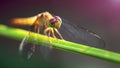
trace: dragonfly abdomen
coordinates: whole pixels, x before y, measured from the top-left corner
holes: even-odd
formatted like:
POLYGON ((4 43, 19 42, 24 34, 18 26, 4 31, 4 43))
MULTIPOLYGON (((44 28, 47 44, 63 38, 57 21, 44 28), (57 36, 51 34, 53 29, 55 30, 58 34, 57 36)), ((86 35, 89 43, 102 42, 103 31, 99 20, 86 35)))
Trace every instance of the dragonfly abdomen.
POLYGON ((11 20, 12 24, 19 25, 23 25, 32 26, 34 23, 36 19, 36 16, 32 17, 24 18, 15 18, 11 20))

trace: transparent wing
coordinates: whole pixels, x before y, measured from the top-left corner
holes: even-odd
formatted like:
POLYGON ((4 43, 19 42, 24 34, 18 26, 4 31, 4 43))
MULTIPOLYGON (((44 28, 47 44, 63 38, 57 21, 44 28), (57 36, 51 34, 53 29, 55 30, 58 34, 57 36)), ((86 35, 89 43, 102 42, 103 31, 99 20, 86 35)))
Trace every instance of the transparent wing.
POLYGON ((35 50, 35 44, 33 43, 27 43, 27 41, 29 37, 28 35, 30 34, 27 35, 25 36, 21 42, 19 47, 19 51, 20 55, 26 59, 30 59, 33 54, 33 53, 35 50))
POLYGON ((64 19, 63 20, 62 18, 63 22, 60 29, 59 30, 62 35, 64 39, 70 41, 83 44, 90 46, 101 48, 101 47, 104 48, 105 44, 101 37, 94 33, 82 27, 76 26, 75 24, 68 21, 64 19))
MULTIPOLYGON (((42 55, 42 56, 46 61, 50 61, 52 49, 49 48, 44 46, 40 46, 40 51, 42 55)), ((44 45, 43 43, 42 45, 44 45)))

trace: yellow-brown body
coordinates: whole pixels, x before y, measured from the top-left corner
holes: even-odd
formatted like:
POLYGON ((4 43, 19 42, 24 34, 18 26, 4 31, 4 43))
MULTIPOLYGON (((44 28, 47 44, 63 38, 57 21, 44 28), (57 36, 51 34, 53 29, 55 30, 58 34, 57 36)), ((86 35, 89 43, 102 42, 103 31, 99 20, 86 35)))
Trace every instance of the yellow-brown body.
MULTIPOLYGON (((19 25, 27 25, 28 26, 39 25, 40 27, 44 26, 47 27, 45 28, 50 27, 49 23, 50 22, 48 21, 54 17, 48 12, 44 12, 42 13, 41 13, 35 16, 24 18, 15 18, 11 20, 12 24, 19 25), (44 19, 46 22, 46 23, 42 20, 44 19)), ((55 24, 56 28, 60 28, 61 24, 58 20, 58 23, 55 24)))
POLYGON ((50 20, 54 18, 49 12, 43 12, 35 16, 26 18, 15 18, 11 20, 12 24, 17 25, 21 25, 34 26, 34 31, 38 33, 39 33, 39 32, 41 28, 42 27, 46 28, 44 30, 44 34, 48 36, 50 36, 51 33, 53 38, 54 36, 56 39, 56 37, 54 33, 55 32, 59 35, 62 40, 63 38, 59 32, 58 30, 60 27, 62 22, 61 21, 57 19, 57 20, 54 25, 56 27, 51 27, 50 24, 50 20), (47 33, 48 31, 48 35, 47 33))

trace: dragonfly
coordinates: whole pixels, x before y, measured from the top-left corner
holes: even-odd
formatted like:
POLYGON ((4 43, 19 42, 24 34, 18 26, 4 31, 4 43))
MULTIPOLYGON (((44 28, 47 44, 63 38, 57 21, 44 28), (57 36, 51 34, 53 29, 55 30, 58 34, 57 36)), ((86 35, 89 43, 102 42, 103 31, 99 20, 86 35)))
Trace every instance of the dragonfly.
MULTIPOLYGON (((12 24, 19 25, 24 25, 32 27, 31 31, 32 30, 34 32, 38 33, 43 34, 49 37, 58 38, 64 40, 66 40, 74 42, 83 44, 95 47, 104 47, 105 43, 103 39, 98 35, 97 34, 82 27, 80 27, 71 22, 70 22, 67 20, 58 16, 56 16, 52 14, 51 14, 48 12, 43 12, 39 14, 31 17, 21 18, 15 18, 11 20, 12 22, 12 24)), ((31 57, 33 54, 35 50, 35 46, 34 39, 32 43, 33 44, 28 44, 27 41, 30 35, 30 31, 23 39, 20 44, 19 49, 20 54, 22 54, 26 55, 27 59, 31 58, 31 57)), ((51 43, 53 43, 50 40, 48 41, 51 43)))

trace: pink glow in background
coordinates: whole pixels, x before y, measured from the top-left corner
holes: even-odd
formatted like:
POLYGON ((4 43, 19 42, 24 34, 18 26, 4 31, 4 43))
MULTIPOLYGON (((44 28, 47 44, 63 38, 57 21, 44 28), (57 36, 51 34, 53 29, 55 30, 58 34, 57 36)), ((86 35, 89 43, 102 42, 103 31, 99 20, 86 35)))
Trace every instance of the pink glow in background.
POLYGON ((70 14, 73 14, 79 16, 81 19, 82 17, 87 19, 92 20, 91 22, 90 20, 90 22, 99 24, 99 25, 103 25, 104 28, 106 28, 114 33, 120 33, 120 26, 119 28, 120 24, 120 1, 118 0, 78 0, 70 1, 66 0, 63 2, 64 1, 59 1, 53 0, 53 4, 55 4, 54 6, 58 7, 56 8, 60 10, 57 10, 61 12, 64 11, 68 11, 65 13, 73 12, 70 14))
MULTIPOLYGON (((105 40, 106 44, 106 48, 104 49, 108 50, 118 52, 120 53, 120 1, 118 0, 0 0, 0 23, 3 24, 11 26, 8 21, 12 18, 17 17, 27 17, 36 15, 41 12, 48 11, 56 15, 58 15, 72 22, 77 25, 79 25, 88 29, 96 33, 102 37, 105 40)), ((41 56, 40 54, 39 56, 35 55, 34 57, 30 62, 18 60, 19 59, 15 56, 18 55, 17 48, 20 42, 6 38, 2 37, 0 37, 0 55, 0 62, 1 60, 0 68, 18 68, 18 66, 21 68, 33 68, 38 66, 39 68, 43 66, 45 68, 46 66, 50 68, 51 66, 52 68, 55 66, 54 63, 50 62, 42 61, 40 60, 41 56), (9 55, 9 59, 8 57, 9 55), (16 63, 16 67, 15 65, 16 63)), ((59 67, 56 68, 119 68, 120 66, 120 65, 93 58, 87 56, 81 55, 72 54, 67 52, 55 51, 54 54, 55 54, 53 59, 51 60, 55 59, 55 64, 59 66, 59 67), (59 65, 61 64, 62 66, 59 65)))

